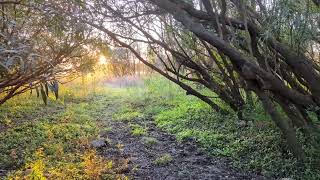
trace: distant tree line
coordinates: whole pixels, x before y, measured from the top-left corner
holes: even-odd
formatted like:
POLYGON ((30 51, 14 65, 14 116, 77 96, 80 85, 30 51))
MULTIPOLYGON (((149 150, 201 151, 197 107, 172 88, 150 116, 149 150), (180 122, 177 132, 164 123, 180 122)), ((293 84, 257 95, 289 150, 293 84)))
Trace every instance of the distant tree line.
MULTIPOLYGON (((116 47, 112 49, 107 61, 108 61, 105 66, 105 72, 108 76, 119 77, 127 76, 144 75, 149 74, 151 73, 150 69, 138 60, 131 52, 131 51, 126 48, 120 47, 116 47)), ((139 49, 138 47, 137 50, 139 49)))

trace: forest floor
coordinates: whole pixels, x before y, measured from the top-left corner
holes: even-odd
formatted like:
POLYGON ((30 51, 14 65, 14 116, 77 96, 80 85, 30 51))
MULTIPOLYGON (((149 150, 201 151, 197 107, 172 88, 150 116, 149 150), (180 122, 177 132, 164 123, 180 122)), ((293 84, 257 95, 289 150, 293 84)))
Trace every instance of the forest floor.
POLYGON ((55 100, 54 96, 50 95, 46 107, 38 96, 28 93, 12 99, 0 107, 0 179, 53 179, 57 180, 76 179, 221 179, 279 179, 283 178, 304 179, 319 179, 320 175, 318 169, 311 166, 301 169, 283 144, 279 132, 272 123, 258 103, 253 110, 247 112, 246 116, 252 118, 252 122, 244 125, 237 120, 235 115, 223 116, 215 112, 206 104, 191 96, 187 96, 178 87, 159 77, 141 79, 134 77, 129 77, 111 81, 105 81, 95 84, 89 81, 84 84, 77 82, 61 87, 59 100, 55 100))
POLYGON ((114 161, 125 161, 127 164, 119 172, 126 174, 131 179, 155 179, 159 180, 194 179, 212 180, 219 179, 237 180, 243 179, 247 180, 252 179, 266 179, 262 176, 245 172, 233 167, 227 160, 210 156, 205 152, 199 148, 194 140, 190 139, 180 142, 173 136, 157 128, 152 117, 142 114, 139 116, 145 118, 137 118, 121 120, 113 119, 112 114, 118 111, 117 107, 129 105, 122 99, 118 99, 117 102, 113 101, 113 103, 104 110, 104 117, 99 126, 110 129, 108 131, 101 134, 100 138, 105 139, 107 142, 98 148, 100 154, 114 161))
POLYGON ((135 126, 140 126, 148 130, 138 135, 133 135, 132 128, 127 122, 111 121, 109 117, 105 122, 112 130, 101 137, 106 138, 109 140, 107 145, 99 150, 101 154, 109 159, 116 161, 120 159, 127 159, 128 163, 128 167, 123 169, 123 173, 134 179, 164 179, 168 180, 181 179, 228 179, 232 180, 239 179, 265 179, 261 176, 242 172, 228 164, 228 162, 220 158, 216 158, 208 155, 197 147, 197 145, 191 139, 182 143, 177 141, 175 137, 156 128, 154 122, 150 120, 140 121, 131 121, 131 123, 135 123, 135 126))

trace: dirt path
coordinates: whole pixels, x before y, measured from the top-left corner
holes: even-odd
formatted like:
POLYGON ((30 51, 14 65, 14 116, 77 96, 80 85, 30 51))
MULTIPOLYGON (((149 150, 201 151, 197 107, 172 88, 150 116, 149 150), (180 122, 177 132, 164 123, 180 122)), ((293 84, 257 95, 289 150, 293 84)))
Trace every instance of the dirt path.
POLYGON ((198 179, 205 180, 226 179, 231 180, 246 179, 267 179, 254 174, 247 174, 229 166, 225 161, 208 156, 198 148, 195 143, 191 141, 182 143, 177 142, 174 136, 168 134, 158 129, 151 120, 125 122, 113 121, 109 115, 104 122, 103 126, 112 128, 110 131, 101 135, 104 138, 108 138, 110 141, 107 146, 100 149, 100 153, 109 159, 113 159, 115 161, 124 161, 128 164, 118 169, 119 173, 123 173, 127 175, 132 179, 149 179, 162 180, 185 179, 198 179), (148 127, 148 135, 142 136, 132 136, 130 124, 133 123, 148 127), (145 143, 146 136, 152 139, 152 143, 145 143))

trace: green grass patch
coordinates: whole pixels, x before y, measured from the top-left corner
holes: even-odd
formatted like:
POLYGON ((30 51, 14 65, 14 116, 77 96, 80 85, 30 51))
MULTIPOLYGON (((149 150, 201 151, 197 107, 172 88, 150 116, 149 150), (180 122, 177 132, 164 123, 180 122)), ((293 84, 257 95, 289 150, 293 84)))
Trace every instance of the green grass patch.
POLYGON ((7 179, 90 179, 105 176, 116 178, 113 171, 111 162, 98 155, 90 145, 90 141, 98 137, 99 131, 97 122, 103 117, 103 111, 108 104, 109 97, 99 93, 89 94, 82 98, 81 91, 70 88, 60 90, 62 99, 48 102, 48 106, 44 106, 41 100, 33 96, 26 98, 26 94, 14 98, 8 101, 5 105, 0 107, 0 111, 5 113, 0 115, 1 122, 11 118, 10 127, 2 127, 6 129, 0 133, 0 169, 8 171, 7 179), (19 104, 23 101, 27 102, 19 104))
POLYGON ((143 115, 139 112, 135 111, 120 111, 118 112, 113 115, 113 119, 119 121, 131 121, 138 118, 142 116, 143 115))
POLYGON ((108 133, 112 131, 112 128, 110 127, 106 127, 104 128, 103 129, 103 133, 108 133))
MULTIPOLYGON (((304 167, 300 167, 286 146, 281 133, 264 111, 260 103, 256 103, 254 107, 246 107, 244 116, 253 122, 245 126, 239 126, 239 121, 235 114, 224 116, 215 112, 206 104, 192 96, 188 96, 177 86, 157 76, 145 79, 145 87, 135 87, 119 89, 96 88, 93 94, 78 89, 66 88, 61 94, 61 99, 57 101, 49 100, 48 106, 44 106, 41 100, 26 94, 18 98, 14 98, 7 103, 0 107, 0 129, 5 129, 0 135, 0 169, 12 169, 11 176, 25 177, 23 174, 34 174, 34 177, 51 175, 54 180, 57 176, 63 179, 91 177, 104 171, 101 164, 107 163, 92 151, 87 145, 90 140, 98 135, 97 120, 104 120, 107 107, 115 107, 108 110, 114 120, 134 122, 140 124, 131 124, 131 133, 135 136, 142 136, 141 141, 148 146, 156 144, 157 140, 147 136, 148 132, 147 127, 141 125, 146 118, 153 118, 158 127, 175 135, 180 142, 191 138, 197 141, 199 145, 212 155, 231 159, 234 165, 243 169, 259 172, 267 176, 279 178, 286 177, 296 179, 320 179, 319 159, 320 159, 319 147, 311 146, 309 142, 317 140, 316 136, 307 138, 299 136, 307 156, 307 161, 304 167), (99 169, 96 171, 86 171, 89 169, 99 169)), ((172 157, 167 153, 155 159, 154 164, 162 165, 172 161, 172 157)), ((190 84, 208 96, 217 96, 212 93, 190 84)), ((227 109, 226 105, 218 99, 214 99, 216 103, 227 109)), ((104 133, 112 129, 101 128, 104 133)))
POLYGON ((144 137, 143 136, 142 141, 145 145, 150 146, 158 144, 158 140, 156 138, 150 137, 144 137))
MULTIPOLYGON (((247 107, 244 113, 245 117, 253 122, 244 127, 239 125, 239 121, 235 114, 224 116, 215 112, 206 104, 192 96, 186 96, 184 92, 177 86, 170 82, 156 76, 145 80, 146 89, 130 89, 132 95, 135 91, 144 94, 144 98, 140 97, 135 99, 133 95, 130 99, 123 98, 123 104, 145 104, 138 109, 145 117, 153 116, 158 127, 175 135, 181 141, 191 138, 196 140, 202 148, 206 149, 208 153, 217 156, 225 157, 232 160, 234 165, 245 170, 260 172, 267 176, 274 177, 290 177, 296 179, 320 179, 320 171, 315 162, 319 157, 319 150, 315 147, 308 144, 302 136, 301 138, 309 160, 301 169, 293 156, 289 151, 283 139, 281 133, 264 111, 260 103, 256 103, 254 107, 247 107)), ((216 103, 227 109, 228 107, 218 99, 215 99, 216 103)), ((209 96, 216 96, 205 91, 203 93, 209 96)))
POLYGON ((164 154, 154 160, 154 162, 152 162, 156 165, 161 166, 169 165, 168 164, 173 161, 173 159, 171 155, 169 154, 164 154))
POLYGON ((144 127, 140 125, 136 124, 132 124, 130 125, 131 129, 131 134, 135 136, 140 136, 147 135, 147 131, 148 131, 147 127, 144 127))

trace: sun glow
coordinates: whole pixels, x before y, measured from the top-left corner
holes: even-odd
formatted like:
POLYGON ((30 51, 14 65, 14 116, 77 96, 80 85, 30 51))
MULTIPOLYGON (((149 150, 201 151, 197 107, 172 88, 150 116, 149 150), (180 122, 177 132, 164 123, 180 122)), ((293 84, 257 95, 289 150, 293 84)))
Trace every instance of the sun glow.
POLYGON ((105 56, 104 55, 100 55, 99 60, 99 64, 101 64, 102 65, 107 63, 107 60, 105 56))

